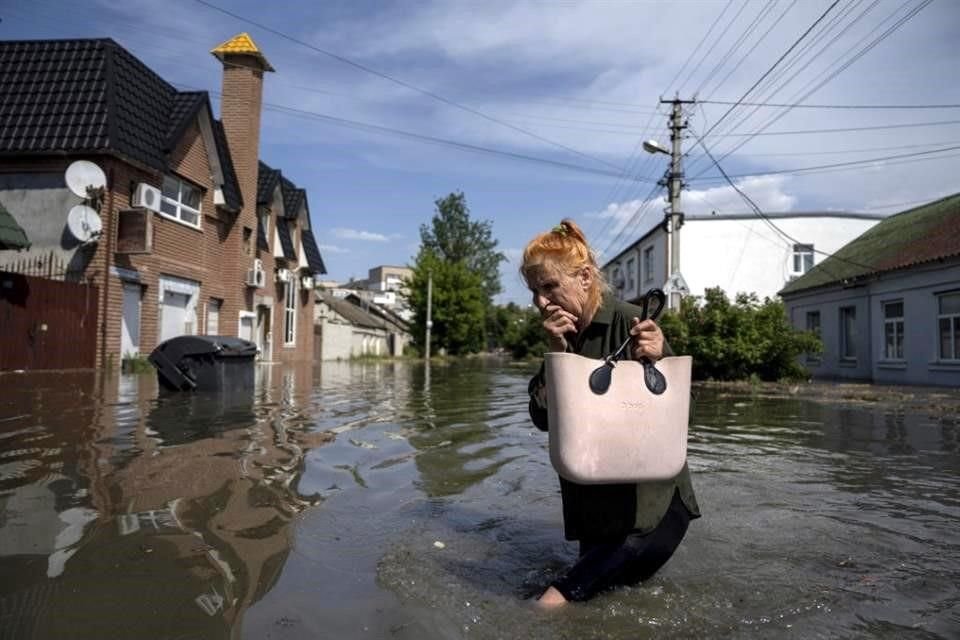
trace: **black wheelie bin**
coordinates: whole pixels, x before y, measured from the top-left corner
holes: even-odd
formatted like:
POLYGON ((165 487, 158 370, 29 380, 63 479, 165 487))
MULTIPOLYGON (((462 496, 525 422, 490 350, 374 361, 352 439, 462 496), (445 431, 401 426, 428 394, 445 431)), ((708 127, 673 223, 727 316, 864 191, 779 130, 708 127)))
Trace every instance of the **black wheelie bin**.
POLYGON ((210 391, 235 390, 254 387, 254 361, 258 350, 255 343, 232 336, 205 336, 185 335, 168 339, 157 346, 148 358, 157 370, 159 384, 164 389, 174 391, 210 391))

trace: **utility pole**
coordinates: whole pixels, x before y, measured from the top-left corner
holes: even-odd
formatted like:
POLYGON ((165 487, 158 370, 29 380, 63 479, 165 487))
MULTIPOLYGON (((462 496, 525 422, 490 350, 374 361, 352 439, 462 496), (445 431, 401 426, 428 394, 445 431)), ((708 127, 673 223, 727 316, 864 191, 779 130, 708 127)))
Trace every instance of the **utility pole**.
POLYGON ((426 316, 425 341, 425 359, 428 363, 430 359, 431 340, 432 318, 432 272, 428 272, 427 310, 426 316))
POLYGON ((660 183, 668 187, 668 209, 665 213, 664 227, 668 234, 667 251, 668 279, 665 288, 668 295, 668 305, 670 309, 679 309, 681 297, 690 292, 680 272, 680 229, 684 222, 684 215, 681 208, 681 190, 683 186, 682 155, 681 143, 683 130, 688 126, 683 120, 682 108, 684 104, 695 104, 696 100, 682 100, 676 97, 671 100, 660 99, 660 104, 672 104, 669 127, 671 131, 671 166, 665 177, 660 183))

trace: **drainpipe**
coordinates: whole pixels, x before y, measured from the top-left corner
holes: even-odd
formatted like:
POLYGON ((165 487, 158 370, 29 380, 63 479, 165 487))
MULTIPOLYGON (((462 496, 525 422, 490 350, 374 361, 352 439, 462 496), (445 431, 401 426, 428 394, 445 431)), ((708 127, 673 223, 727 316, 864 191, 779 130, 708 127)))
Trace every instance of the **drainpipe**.
POLYGON ((101 345, 101 367, 106 369, 107 343, 107 324, 109 313, 110 266, 111 260, 114 216, 112 214, 114 198, 114 169, 111 165, 108 173, 107 186, 108 191, 106 213, 106 235, 104 267, 103 301, 101 313, 100 333, 101 345))

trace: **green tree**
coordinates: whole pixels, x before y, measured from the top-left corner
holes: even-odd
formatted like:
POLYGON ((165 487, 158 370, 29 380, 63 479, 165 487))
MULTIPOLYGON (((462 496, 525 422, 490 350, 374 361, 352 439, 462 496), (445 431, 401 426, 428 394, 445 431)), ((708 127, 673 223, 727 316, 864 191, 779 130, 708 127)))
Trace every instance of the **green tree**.
POLYGON ((420 353, 424 353, 427 303, 428 279, 432 277, 432 332, 431 349, 435 353, 444 348, 451 356, 478 352, 485 347, 485 322, 487 302, 480 275, 469 269, 465 263, 442 259, 431 251, 421 248, 413 267, 413 276, 407 285, 406 295, 409 305, 414 312, 413 329, 413 341, 420 353))
POLYGON ((471 220, 464 193, 457 191, 435 201, 436 210, 430 225, 425 224, 420 226, 421 250, 428 250, 443 260, 454 262, 462 262, 472 271, 479 274, 488 301, 502 291, 499 275, 499 265, 506 257, 496 250, 498 242, 492 236, 492 222, 471 220))
POLYGON ((732 303, 720 288, 707 289, 702 300, 695 297, 684 298, 678 312, 671 312, 661 317, 660 324, 666 337, 675 353, 694 356, 694 378, 727 380, 748 378, 754 375, 764 380, 806 377, 806 372, 797 360, 802 353, 819 353, 822 348, 820 340, 812 333, 795 330, 788 322, 782 302, 768 298, 761 303, 755 294, 738 294, 732 303))

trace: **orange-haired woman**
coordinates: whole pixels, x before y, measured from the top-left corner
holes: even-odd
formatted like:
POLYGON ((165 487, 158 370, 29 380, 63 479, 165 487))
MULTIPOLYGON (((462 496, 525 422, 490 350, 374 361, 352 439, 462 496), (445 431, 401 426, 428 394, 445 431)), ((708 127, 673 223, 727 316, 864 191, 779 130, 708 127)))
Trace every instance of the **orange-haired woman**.
MULTIPOLYGON (((538 605, 547 608, 561 605, 568 601, 584 601, 605 590, 621 585, 635 584, 651 577, 668 561, 686 533, 689 521, 701 516, 686 464, 678 477, 664 481, 622 484, 581 485, 560 477, 566 539, 580 541, 579 561, 540 595, 538 605)), ((612 353, 630 336, 630 355, 633 359, 648 358, 655 361, 670 353, 660 328, 651 319, 641 320, 642 309, 618 300, 609 291, 583 233, 573 221, 565 219, 556 227, 531 239, 524 250, 521 273, 541 314, 551 351, 565 351, 600 359, 612 353)), ((548 430, 544 373, 543 366, 529 384, 531 419, 540 430, 548 430)))

